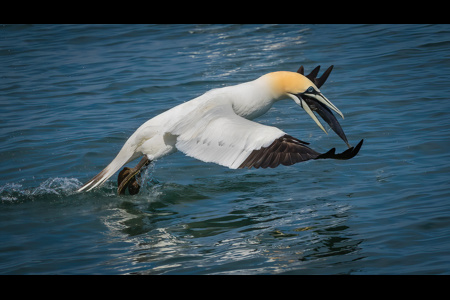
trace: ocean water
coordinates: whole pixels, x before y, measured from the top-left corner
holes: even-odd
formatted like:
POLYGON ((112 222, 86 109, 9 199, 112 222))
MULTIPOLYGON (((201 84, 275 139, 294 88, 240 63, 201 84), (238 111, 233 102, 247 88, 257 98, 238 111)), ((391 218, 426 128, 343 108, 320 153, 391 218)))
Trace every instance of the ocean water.
MULTIPOLYGON (((450 25, 347 24, 147 25, 0 25, 0 274, 450 274, 450 25), (116 175, 98 190, 76 194, 76 189, 104 168, 114 157, 128 137, 146 120, 178 104, 191 99, 211 89, 252 80, 268 72, 282 70, 295 71, 303 64, 307 73, 318 65, 335 67, 321 91, 345 114, 345 120, 339 120, 351 144, 365 139, 361 152, 349 161, 321 160, 270 169, 232 170, 175 153, 152 164, 143 176, 143 189, 138 195, 116 195, 116 175)), ((311 143, 312 148, 323 152, 335 146, 339 152, 346 149, 345 144, 331 130, 327 136, 300 107, 290 100, 277 103, 267 114, 255 121, 278 127, 293 136, 311 143)))

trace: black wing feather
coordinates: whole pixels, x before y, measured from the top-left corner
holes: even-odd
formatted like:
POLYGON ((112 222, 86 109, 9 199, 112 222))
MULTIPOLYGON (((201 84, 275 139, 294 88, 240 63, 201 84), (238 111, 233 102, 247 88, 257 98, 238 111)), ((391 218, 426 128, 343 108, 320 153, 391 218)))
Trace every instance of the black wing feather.
POLYGON ((306 146, 309 143, 307 143, 288 135, 285 135, 275 140, 274 140, 272 144, 267 147, 263 147, 260 149, 252 151, 243 163, 238 168, 269 168, 267 167, 274 168, 281 164, 287 166, 297 163, 313 159, 335 159, 346 160, 355 156, 359 151, 362 145, 363 141, 362 139, 356 147, 352 147, 341 153, 335 154, 335 147, 323 154, 320 153, 306 146))

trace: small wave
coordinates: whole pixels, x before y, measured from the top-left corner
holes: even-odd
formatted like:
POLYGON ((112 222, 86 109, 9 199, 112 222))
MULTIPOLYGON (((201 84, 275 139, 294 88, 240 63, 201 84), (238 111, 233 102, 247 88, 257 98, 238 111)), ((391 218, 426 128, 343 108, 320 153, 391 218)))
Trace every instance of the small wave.
POLYGON ((0 188, 0 199, 2 202, 9 201, 14 201, 28 199, 32 199, 37 196, 50 195, 64 196, 73 194, 82 184, 78 179, 74 178, 58 178, 50 178, 41 183, 38 187, 24 187, 22 183, 8 183, 1 187, 0 188))

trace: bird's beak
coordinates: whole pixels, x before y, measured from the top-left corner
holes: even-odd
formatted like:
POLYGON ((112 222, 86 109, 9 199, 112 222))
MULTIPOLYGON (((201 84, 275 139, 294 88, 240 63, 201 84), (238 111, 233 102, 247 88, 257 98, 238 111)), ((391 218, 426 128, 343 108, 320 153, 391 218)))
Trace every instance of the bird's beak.
POLYGON ((328 134, 322 125, 313 112, 315 112, 321 116, 322 118, 331 128, 347 145, 350 149, 350 146, 344 132, 336 118, 331 111, 330 108, 339 114, 343 119, 344 117, 341 111, 334 105, 321 93, 317 91, 312 92, 314 93, 306 93, 308 92, 297 94, 288 94, 295 102, 303 108, 323 131, 328 134))

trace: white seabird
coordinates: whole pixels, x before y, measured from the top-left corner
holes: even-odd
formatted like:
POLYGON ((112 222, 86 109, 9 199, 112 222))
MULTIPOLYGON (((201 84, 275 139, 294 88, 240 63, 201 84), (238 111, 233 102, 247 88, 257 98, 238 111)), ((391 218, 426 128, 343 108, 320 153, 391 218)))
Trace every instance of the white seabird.
POLYGON ((279 165, 290 165, 312 159, 330 158, 337 159, 350 159, 358 153, 363 140, 355 147, 350 147, 344 132, 331 111, 332 109, 343 118, 342 112, 320 92, 319 88, 326 80, 333 67, 328 68, 320 78, 316 78, 320 65, 308 75, 303 76, 303 65, 297 72, 281 71, 269 73, 251 81, 236 85, 211 90, 196 98, 176 106, 156 116, 142 124, 127 140, 117 155, 107 167, 81 187, 78 191, 88 191, 100 186, 126 164, 142 156, 140 163, 133 169, 124 168, 119 176, 118 194, 123 193, 128 184, 139 172, 142 167, 162 157, 178 151, 205 162, 211 162, 234 169, 241 168, 273 168, 279 165), (278 128, 250 121, 264 114, 278 101, 290 97, 309 114, 321 129, 325 130, 312 111, 318 113, 345 142, 350 148, 337 155, 334 148, 322 154, 306 146, 308 144, 287 134, 278 128))

